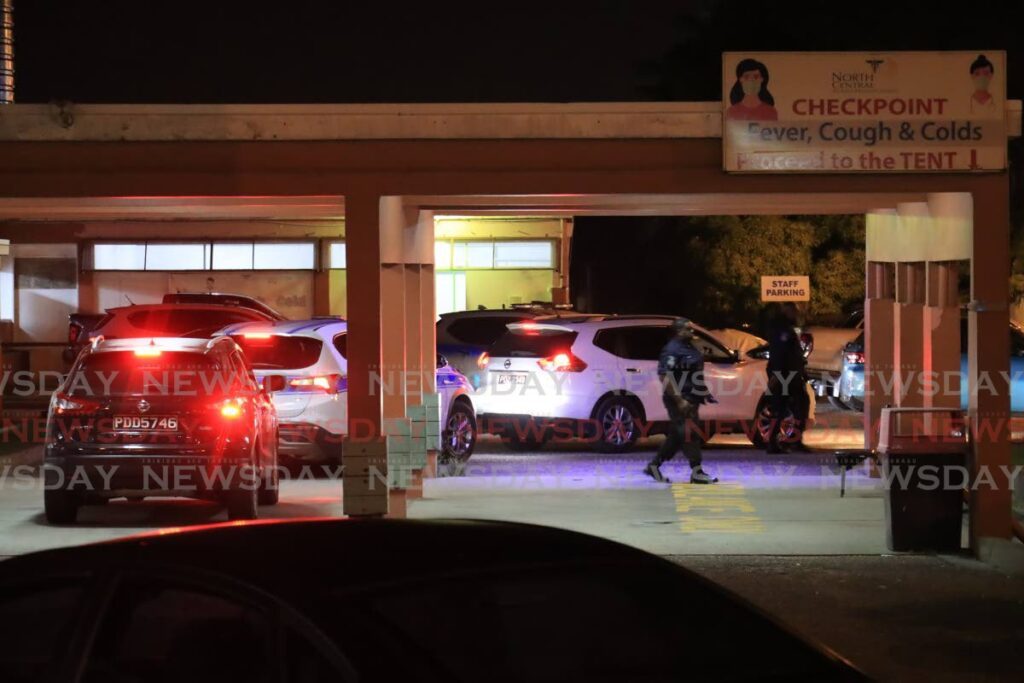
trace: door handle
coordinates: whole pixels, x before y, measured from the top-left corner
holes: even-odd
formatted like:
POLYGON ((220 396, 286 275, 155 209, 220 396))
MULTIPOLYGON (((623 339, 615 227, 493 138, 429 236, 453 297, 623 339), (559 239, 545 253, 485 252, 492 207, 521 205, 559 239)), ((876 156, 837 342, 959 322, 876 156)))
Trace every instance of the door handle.
POLYGON ((626 368, 626 372, 631 373, 640 373, 642 369, 638 368, 626 368))

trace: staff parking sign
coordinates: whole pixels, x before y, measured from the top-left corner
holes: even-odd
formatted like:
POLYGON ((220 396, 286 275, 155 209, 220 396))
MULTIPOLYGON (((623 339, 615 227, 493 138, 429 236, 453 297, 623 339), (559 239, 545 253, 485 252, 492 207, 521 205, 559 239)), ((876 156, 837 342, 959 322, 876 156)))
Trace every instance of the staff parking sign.
POLYGON ((999 171, 1006 169, 1006 59, 1003 51, 983 50, 966 52, 809 53, 723 53, 723 158, 725 171, 748 173, 862 173, 999 171))
POLYGON ((777 276, 761 276, 761 301, 766 302, 802 302, 810 300, 810 289, 809 276, 803 275, 783 275, 777 276))

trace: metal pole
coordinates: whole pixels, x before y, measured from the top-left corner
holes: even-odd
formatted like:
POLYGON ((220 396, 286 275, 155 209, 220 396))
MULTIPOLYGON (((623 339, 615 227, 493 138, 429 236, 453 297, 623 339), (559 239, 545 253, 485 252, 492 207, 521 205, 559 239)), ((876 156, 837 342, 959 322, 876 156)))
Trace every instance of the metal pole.
POLYGON ((14 91, 14 45, 13 0, 0 0, 0 104, 11 104, 15 102, 14 91))

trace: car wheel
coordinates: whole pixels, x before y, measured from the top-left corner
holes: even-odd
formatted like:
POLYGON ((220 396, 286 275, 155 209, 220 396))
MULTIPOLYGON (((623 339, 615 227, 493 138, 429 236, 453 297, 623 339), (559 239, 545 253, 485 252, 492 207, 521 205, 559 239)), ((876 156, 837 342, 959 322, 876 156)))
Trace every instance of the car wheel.
MULTIPOLYGON (((771 414, 770 406, 766 396, 758 404, 757 411, 754 417, 752 426, 748 433, 748 437, 755 447, 764 448, 769 444, 774 418, 771 414)), ((782 431, 780 439, 784 444, 798 440, 798 430, 796 421, 791 411, 787 410, 786 414, 782 419, 782 431)))
POLYGON ((270 473, 265 473, 261 479, 257 499, 258 506, 272 506, 278 504, 280 495, 279 469, 275 460, 270 473))
POLYGON ((51 524, 58 525, 69 525, 76 523, 80 500, 76 494, 62 490, 48 490, 44 490, 44 507, 46 520, 51 524))
POLYGON ((850 410, 858 412, 863 412, 864 408, 864 403, 863 399, 855 397, 850 397, 846 400, 846 404, 850 410))
POLYGON ((258 480, 254 482, 249 478, 249 471, 241 477, 242 481, 237 484, 237 488, 228 489, 225 494, 225 502, 229 520, 255 520, 258 516, 258 503, 259 491, 261 484, 258 480))
POLYGON ((458 400, 453 405, 448 414, 446 424, 442 436, 442 447, 439 459, 440 464, 445 465, 451 474, 453 469, 459 472, 471 456, 476 443, 477 433, 477 424, 475 414, 472 408, 463 400, 458 400))
POLYGON ((634 399, 621 396, 610 396, 601 401, 593 413, 599 430, 598 437, 598 447, 602 452, 611 453, 621 453, 630 450, 638 439, 641 431, 642 413, 640 407, 634 399))

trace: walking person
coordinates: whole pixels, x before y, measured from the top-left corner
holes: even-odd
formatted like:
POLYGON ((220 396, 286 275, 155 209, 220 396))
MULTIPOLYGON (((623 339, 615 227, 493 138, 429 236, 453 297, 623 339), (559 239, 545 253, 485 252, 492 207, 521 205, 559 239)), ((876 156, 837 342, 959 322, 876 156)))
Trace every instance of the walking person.
POLYGON ((771 431, 765 450, 770 454, 786 453, 790 449, 805 452, 810 450, 802 441, 809 410, 809 400, 807 396, 805 367, 806 361, 796 325, 798 320, 798 311, 795 303, 787 302, 782 304, 769 329, 769 355, 767 364, 769 403, 771 422, 771 431), (783 441, 786 417, 791 415, 797 438, 791 445, 783 441))
POLYGON ((699 407, 703 402, 716 403, 704 383, 704 362, 702 353, 692 344, 693 332, 688 319, 678 318, 671 324, 672 336, 659 355, 658 373, 663 389, 663 400, 671 422, 667 438, 643 472, 658 482, 670 482, 660 471, 660 465, 674 457, 677 451, 682 450, 688 459, 691 469, 690 482, 696 484, 709 484, 719 481, 702 470, 701 436, 699 426, 699 407))

